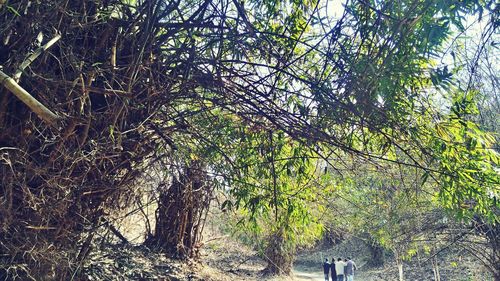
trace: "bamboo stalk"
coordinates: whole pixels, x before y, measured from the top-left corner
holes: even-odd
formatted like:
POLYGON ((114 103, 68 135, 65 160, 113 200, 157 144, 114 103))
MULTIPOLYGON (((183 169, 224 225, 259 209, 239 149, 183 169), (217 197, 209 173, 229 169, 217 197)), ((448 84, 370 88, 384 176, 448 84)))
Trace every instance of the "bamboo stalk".
POLYGON ((51 125, 55 124, 60 118, 60 117, 51 111, 32 96, 24 89, 13 79, 0 70, 0 83, 17 97, 24 103, 44 121, 51 125))
POLYGON ((35 60, 45 51, 51 47, 54 44, 61 38, 61 35, 56 35, 55 37, 48 42, 43 46, 39 48, 32 54, 24 60, 20 66, 18 68, 16 72, 13 76, 13 79, 17 82, 18 82, 22 74, 27 67, 35 60))

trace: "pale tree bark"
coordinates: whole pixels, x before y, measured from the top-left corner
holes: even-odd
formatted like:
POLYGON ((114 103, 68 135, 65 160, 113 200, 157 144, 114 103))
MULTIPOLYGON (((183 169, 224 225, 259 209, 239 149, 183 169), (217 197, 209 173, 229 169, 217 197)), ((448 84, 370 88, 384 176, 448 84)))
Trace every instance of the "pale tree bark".
POLYGON ((403 270, 403 265, 401 261, 398 261, 398 267, 399 277, 399 281, 404 281, 403 270))
POLYGON ((436 281, 440 281, 440 275, 438 261, 436 255, 434 255, 434 257, 432 259, 432 264, 434 275, 434 280, 436 281))
POLYGON ((435 277, 434 280, 436 281, 440 281, 440 276, 439 267, 437 261, 434 261, 433 265, 435 266, 433 266, 434 276, 435 277))
POLYGON ((403 263, 402 259, 399 253, 397 251, 396 254, 396 260, 398 269, 399 281, 404 281, 403 263))

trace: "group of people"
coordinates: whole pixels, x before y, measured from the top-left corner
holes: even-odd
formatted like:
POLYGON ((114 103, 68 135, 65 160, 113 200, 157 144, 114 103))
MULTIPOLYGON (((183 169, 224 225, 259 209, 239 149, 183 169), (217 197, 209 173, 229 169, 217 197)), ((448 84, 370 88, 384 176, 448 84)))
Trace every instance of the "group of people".
POLYGON ((353 281, 354 271, 357 270, 356 265, 349 256, 348 258, 343 260, 339 257, 336 262, 334 258, 332 258, 332 264, 329 261, 327 257, 323 265, 325 277, 325 281, 329 281, 329 276, 331 272, 331 281, 353 281))

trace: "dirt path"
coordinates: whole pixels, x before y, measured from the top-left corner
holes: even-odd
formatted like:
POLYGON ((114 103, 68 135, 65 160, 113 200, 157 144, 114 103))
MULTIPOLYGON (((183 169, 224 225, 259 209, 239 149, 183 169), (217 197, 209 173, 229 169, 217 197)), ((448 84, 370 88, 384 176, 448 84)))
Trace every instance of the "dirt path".
MULTIPOLYGON (((324 277, 323 273, 319 271, 317 272, 308 272, 302 271, 298 269, 294 269, 293 272, 295 281, 324 281, 324 277)), ((362 276, 358 276, 354 280, 359 281, 365 280, 362 276)), ((331 281, 331 276, 330 279, 331 281)))
POLYGON ((294 280, 299 281, 312 281, 310 280, 317 281, 324 281, 324 275, 320 272, 305 272, 294 269, 294 280))

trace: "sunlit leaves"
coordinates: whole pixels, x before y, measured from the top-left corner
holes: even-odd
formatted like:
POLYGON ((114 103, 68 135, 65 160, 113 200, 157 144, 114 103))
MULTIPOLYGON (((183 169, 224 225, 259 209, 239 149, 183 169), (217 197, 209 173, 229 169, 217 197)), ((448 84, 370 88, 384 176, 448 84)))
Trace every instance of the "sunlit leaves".
POLYGON ((470 216, 476 213, 480 213, 493 221, 495 220, 495 209, 500 208, 498 200, 500 193, 500 174, 498 168, 500 164, 500 158, 497 152, 492 147, 495 143, 495 139, 491 134, 482 132, 474 122, 468 120, 464 117, 477 111, 472 101, 473 94, 469 93, 459 93, 456 98, 451 108, 450 118, 435 125, 433 141, 437 154, 436 164, 439 168, 442 187, 440 191, 441 201, 445 207, 456 212, 461 216, 470 216))
POLYGON ((282 233, 290 243, 297 245, 312 242, 321 232, 321 225, 315 221, 316 212, 311 209, 318 197, 324 191, 320 184, 314 155, 310 153, 308 148, 286 136, 281 132, 273 132, 266 130, 260 131, 247 131, 244 142, 240 143, 240 147, 235 152, 236 162, 239 168, 245 170, 238 182, 234 181, 230 191, 235 199, 235 206, 246 210, 249 216, 247 220, 254 226, 254 231, 266 229, 266 233, 282 233))

